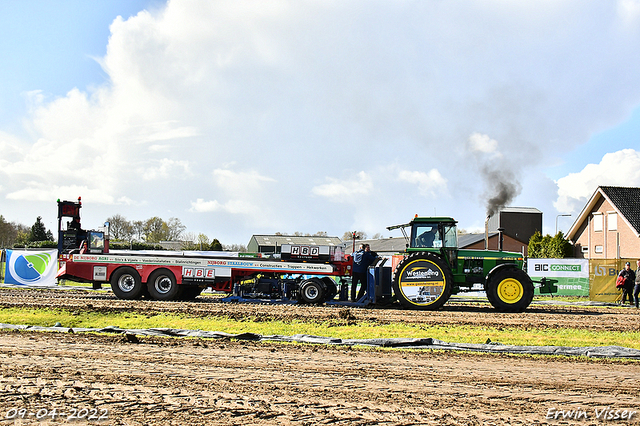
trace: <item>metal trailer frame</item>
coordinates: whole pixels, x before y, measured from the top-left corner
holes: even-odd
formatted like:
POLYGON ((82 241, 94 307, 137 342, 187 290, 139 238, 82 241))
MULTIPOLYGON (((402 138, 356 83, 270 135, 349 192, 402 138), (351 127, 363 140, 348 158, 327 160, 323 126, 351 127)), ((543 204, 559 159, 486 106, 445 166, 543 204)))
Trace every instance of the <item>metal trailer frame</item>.
MULTIPOLYGON (((324 302, 325 305, 332 306, 357 307, 365 307, 379 303, 391 301, 392 297, 392 290, 391 279, 392 273, 391 268, 386 266, 387 258, 378 258, 373 265, 368 268, 367 279, 367 291, 360 299, 354 302, 349 301, 348 298, 351 283, 345 282, 341 279, 340 287, 337 300, 331 300, 324 302)), ((224 302, 239 303, 283 304, 295 304, 302 303, 298 300, 284 297, 278 299, 248 298, 238 294, 234 288, 234 294, 220 299, 224 302)))

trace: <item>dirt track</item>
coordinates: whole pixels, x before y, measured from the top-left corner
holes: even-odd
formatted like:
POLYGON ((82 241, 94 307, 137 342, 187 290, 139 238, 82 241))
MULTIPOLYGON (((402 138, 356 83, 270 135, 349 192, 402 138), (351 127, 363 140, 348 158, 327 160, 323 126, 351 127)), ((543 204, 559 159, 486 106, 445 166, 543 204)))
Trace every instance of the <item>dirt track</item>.
POLYGON ((211 317, 226 317, 239 320, 261 321, 276 320, 289 321, 294 320, 317 321, 365 321, 383 324, 400 322, 421 325, 482 325, 497 327, 547 329, 570 328, 585 328, 601 331, 640 331, 640 311, 634 308, 622 307, 562 306, 532 304, 524 313, 514 314, 499 313, 486 302, 458 303, 453 298, 438 312, 404 310, 398 307, 379 309, 350 309, 348 317, 344 319, 344 309, 328 306, 243 304, 221 303, 211 295, 198 297, 194 302, 127 301, 117 299, 112 293, 87 290, 30 290, 7 288, 0 288, 0 307, 29 307, 44 308, 55 307, 76 310, 102 312, 136 312, 149 314, 162 312, 185 313, 196 316, 211 317))
MULTIPOLYGON (((317 346, 181 339, 141 338, 137 344, 121 336, 106 336, 15 332, 0 333, 0 424, 46 424, 51 421, 5 419, 21 407, 33 413, 44 410, 67 414, 83 407, 108 416, 101 424, 128 425, 165 425, 256 424, 260 425, 363 424, 405 425, 410 424, 466 425, 485 424, 544 424, 551 421, 545 418, 553 410, 583 410, 581 420, 565 420, 557 423, 600 424, 595 415, 608 406, 614 409, 640 411, 639 382, 640 364, 635 362, 499 356, 437 352, 355 350, 317 346)), ((593 327, 621 330, 637 329, 639 315, 634 309, 557 307, 535 307, 523 314, 498 314, 482 305, 453 305, 442 311, 427 313, 401 310, 353 309, 351 321, 480 324, 544 328, 593 327)), ((203 297, 192 303, 129 302, 116 300, 108 294, 0 289, 0 306, 60 306, 76 309, 141 311, 186 311, 200 315, 220 315, 253 319, 325 319, 342 321, 337 308, 220 304, 203 297)), ((637 423, 640 415, 636 412, 630 421, 637 423)))

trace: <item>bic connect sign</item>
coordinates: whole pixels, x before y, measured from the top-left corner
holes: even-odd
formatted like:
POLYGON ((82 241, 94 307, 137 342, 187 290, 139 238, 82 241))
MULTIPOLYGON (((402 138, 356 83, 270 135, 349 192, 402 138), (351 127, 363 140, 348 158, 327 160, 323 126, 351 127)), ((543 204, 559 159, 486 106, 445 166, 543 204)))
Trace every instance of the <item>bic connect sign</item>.
POLYGON ((535 265, 535 270, 542 272, 582 272, 582 265, 578 264, 555 264, 539 263, 535 265))
POLYGON ((527 271, 534 281, 538 281, 542 277, 557 280, 558 294, 561 295, 589 296, 589 264, 587 259, 528 259, 527 271))

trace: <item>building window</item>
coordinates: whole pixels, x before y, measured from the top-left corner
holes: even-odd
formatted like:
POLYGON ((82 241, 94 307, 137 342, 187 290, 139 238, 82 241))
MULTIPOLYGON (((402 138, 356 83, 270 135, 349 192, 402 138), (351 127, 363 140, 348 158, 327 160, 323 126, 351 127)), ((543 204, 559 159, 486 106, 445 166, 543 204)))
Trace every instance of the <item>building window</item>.
POLYGON ((607 229, 610 231, 616 231, 617 229, 617 213, 613 212, 607 214, 607 229))
POLYGON ((581 247, 582 253, 588 253, 589 251, 589 250, 587 246, 583 246, 581 247))
POLYGON ((593 218, 593 230, 597 232, 598 231, 602 231, 603 229, 603 215, 599 213, 594 213, 593 218))
POLYGON ((599 254, 603 253, 603 246, 601 245, 596 245, 595 248, 595 253, 601 253, 599 254))

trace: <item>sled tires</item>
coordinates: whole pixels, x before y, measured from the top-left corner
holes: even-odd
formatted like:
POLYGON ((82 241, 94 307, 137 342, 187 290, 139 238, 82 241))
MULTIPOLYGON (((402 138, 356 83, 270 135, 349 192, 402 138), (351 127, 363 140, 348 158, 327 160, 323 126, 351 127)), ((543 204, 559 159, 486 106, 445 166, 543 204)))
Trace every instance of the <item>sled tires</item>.
POLYGON ((299 293, 299 298, 301 302, 309 304, 319 304, 324 302, 325 300, 326 289, 324 283, 320 279, 316 278, 311 278, 301 283, 299 293))
POLYGON ((112 290, 119 299, 130 300, 140 299, 144 293, 145 288, 141 281, 141 277, 136 270, 130 267, 121 267, 112 274, 110 281, 112 290))
POLYGON ((159 269, 150 274, 147 283, 147 287, 150 297, 155 300, 162 300, 166 301, 179 299, 183 289, 177 284, 175 276, 171 271, 164 269, 159 269))

